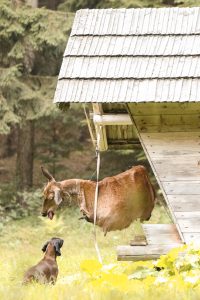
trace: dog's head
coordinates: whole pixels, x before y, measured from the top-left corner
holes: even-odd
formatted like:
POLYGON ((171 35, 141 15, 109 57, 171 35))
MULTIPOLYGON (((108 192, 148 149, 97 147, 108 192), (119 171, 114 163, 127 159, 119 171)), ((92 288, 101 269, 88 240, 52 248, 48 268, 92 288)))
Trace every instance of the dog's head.
POLYGON ((41 167, 42 172, 45 177, 49 180, 47 184, 44 189, 43 193, 44 197, 43 205, 41 214, 45 217, 48 216, 48 218, 52 220, 54 215, 55 211, 59 205, 62 201, 64 196, 62 191, 60 183, 56 181, 50 173, 45 168, 41 167))
POLYGON ((64 240, 59 238, 52 238, 51 240, 46 242, 42 248, 42 251, 45 252, 46 252, 48 245, 52 246, 54 249, 56 256, 61 256, 60 248, 63 246, 64 240))

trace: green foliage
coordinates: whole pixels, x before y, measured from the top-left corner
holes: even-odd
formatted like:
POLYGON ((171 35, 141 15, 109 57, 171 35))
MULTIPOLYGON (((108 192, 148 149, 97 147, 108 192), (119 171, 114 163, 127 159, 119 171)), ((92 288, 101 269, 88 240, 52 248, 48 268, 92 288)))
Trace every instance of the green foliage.
MULTIPOLYGON (((30 73, 36 67, 38 63, 41 68, 40 62, 37 61, 37 55, 46 59, 45 64, 50 63, 53 58, 56 65, 59 58, 59 62, 66 43, 66 38, 70 30, 73 17, 73 14, 68 14, 58 13, 41 8, 39 9, 30 9, 30 7, 23 6, 14 9, 9 1, 4 0, 3 2, 0 2, 0 11, 1 23, 0 28, 1 32, 0 36, 1 50, 1 64, 5 67, 10 67, 11 64, 22 64, 24 72, 30 73)), ((40 68, 40 74, 46 71, 40 68)), ((55 73, 48 75, 57 75, 55 73)))
POLYGON ((73 299, 90 299, 95 300, 102 299, 106 300, 113 299, 134 299, 139 300, 144 299, 152 300, 157 299, 168 300, 172 298, 175 300, 194 300, 199 299, 200 291, 200 273, 199 269, 200 261, 200 251, 198 246, 191 245, 187 247, 185 246, 179 249, 172 250, 168 255, 162 256, 157 261, 121 262, 116 262, 116 246, 120 244, 127 244, 133 232, 133 228, 129 228, 123 231, 111 232, 105 238, 102 232, 97 228, 97 233, 98 241, 103 260, 103 266, 96 259, 96 255, 92 233, 93 226, 83 221, 78 221, 78 210, 70 209, 66 209, 62 214, 51 221, 45 218, 35 216, 26 218, 22 220, 11 222, 2 229, 0 237, 0 255, 2 258, 0 262, 0 276, 1 280, 0 291, 0 298, 3 300, 11 300, 16 299, 31 300, 60 299, 58 300, 73 299), (43 255, 41 249, 43 245, 47 240, 55 235, 64 239, 64 244, 61 250, 62 256, 57 258, 59 269, 59 274, 57 282, 55 286, 34 284, 27 286, 22 286, 21 284, 24 272, 40 260, 43 255))
POLYGON ((73 14, 58 13, 42 9, 30 9, 30 7, 23 6, 15 7, 11 1, 5 0, 0 1, 0 16, 1 20, 0 27, 0 106, 0 133, 8 133, 11 124, 16 123, 22 123, 26 120, 31 120, 39 118, 44 115, 51 114, 55 107, 51 104, 56 83, 56 76, 59 70, 61 59, 72 22, 73 14))
POLYGON ((100 0, 77 0, 79 1, 71 0, 66 0, 58 6, 58 9, 64 11, 69 11, 74 12, 79 9, 84 8, 97 8, 99 1, 100 0))
POLYGON ((161 256, 161 258, 156 261, 150 262, 138 262, 130 264, 124 263, 120 265, 116 263, 111 265, 102 265, 94 260, 83 261, 81 265, 81 269, 88 274, 88 280, 85 285, 87 289, 95 289, 100 292, 103 287, 109 295, 114 290, 120 294, 125 296, 130 295, 128 296, 134 295, 136 289, 144 288, 144 293, 148 295, 149 294, 153 300, 153 296, 157 299, 156 294, 160 300, 161 293, 157 292, 161 290, 170 288, 174 296, 178 296, 178 291, 184 293, 185 297, 191 289, 199 288, 200 280, 199 273, 200 257, 200 247, 191 245, 189 246, 184 246, 172 250, 166 255, 161 256), (155 293, 153 287, 157 290, 155 293))
POLYGON ((50 115, 54 109, 54 108, 51 102, 52 100, 53 91, 55 86, 55 79, 53 78, 44 79, 36 78, 31 79, 27 77, 24 78, 20 72, 19 65, 4 69, 0 77, 1 81, 0 82, 1 93, 2 93, 0 100, 0 106, 1 110, 0 115, 1 120, 0 125, 0 133, 8 133, 10 129, 9 126, 14 123, 22 123, 26 120, 32 120, 37 119, 44 115, 50 115), (44 83, 47 84, 48 81, 48 89, 49 90, 45 89, 44 83))
POLYGON ((84 117, 80 105, 72 107, 67 113, 61 113, 57 111, 51 114, 51 118, 47 117, 41 119, 41 121, 36 123, 36 129, 40 130, 40 136, 37 140, 37 147, 35 155, 35 158, 39 159, 41 163, 46 165, 55 178, 58 173, 60 174, 64 172, 64 179, 71 175, 65 160, 69 157, 69 154, 73 151, 78 151, 83 150, 83 140, 87 139, 88 134, 88 130, 86 124, 77 121, 84 117))
POLYGON ((6 223, 12 219, 16 220, 39 212, 39 209, 41 205, 41 189, 37 189, 33 191, 16 192, 15 190, 15 186, 12 184, 8 184, 2 185, 1 183, 0 194, 0 224, 6 223))
POLYGON ((105 1, 103 0, 99 2, 98 7, 99 8, 111 8, 109 7, 116 8, 123 8, 121 7, 128 8, 134 8, 151 7, 158 7, 162 6, 162 1, 160 0, 155 0, 157 1, 151 0, 117 0, 119 1, 111 0, 107 0, 105 1))
POLYGON ((91 0, 78 0, 80 1, 72 0, 65 0, 63 3, 58 6, 58 10, 59 9, 63 11, 75 11, 79 9, 86 8, 123 8, 133 8, 152 7, 160 7, 165 5, 162 0, 116 0, 91 0))
POLYGON ((174 0, 175 5, 185 7, 195 7, 200 6, 200 0, 174 0))
POLYGON ((70 11, 74 12, 79 9, 88 8, 92 9, 93 8, 133 8, 152 7, 157 7, 184 6, 189 7, 196 6, 200 6, 200 0, 146 0, 78 0, 80 1, 72 0, 65 0, 63 3, 58 6, 58 9, 64 11, 70 11))

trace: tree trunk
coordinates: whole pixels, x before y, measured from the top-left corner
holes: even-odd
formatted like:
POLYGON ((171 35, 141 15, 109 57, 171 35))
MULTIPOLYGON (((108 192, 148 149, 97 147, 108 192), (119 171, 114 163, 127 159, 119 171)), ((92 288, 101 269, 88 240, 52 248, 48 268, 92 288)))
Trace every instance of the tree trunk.
POLYGON ((38 6, 38 0, 28 0, 26 1, 28 5, 32 6, 33 8, 37 8, 38 6))
POLYGON ((22 191, 26 190, 31 187, 32 187, 33 179, 33 169, 34 147, 34 121, 25 121, 21 127, 19 125, 17 128, 18 135, 17 146, 17 150, 16 171, 16 181, 17 189, 18 191, 22 191))
MULTIPOLYGON (((55 179, 56 175, 56 165, 57 151, 55 147, 52 150, 53 154, 52 152, 53 156, 52 163, 52 170, 53 176, 55 179)), ((55 122, 53 122, 52 127, 52 141, 53 145, 56 145, 58 143, 58 139, 56 131, 56 126, 55 122)))

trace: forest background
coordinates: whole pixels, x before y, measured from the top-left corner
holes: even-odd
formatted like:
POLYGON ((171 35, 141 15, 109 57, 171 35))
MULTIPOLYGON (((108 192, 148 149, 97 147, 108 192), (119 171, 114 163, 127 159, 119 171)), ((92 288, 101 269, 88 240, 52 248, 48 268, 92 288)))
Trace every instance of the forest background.
MULTIPOLYGON (((76 10, 83 8, 155 7, 172 6, 200 6, 200 1, 196 0, 107 0, 37 0, 30 1, 16 0, 0 0, 0 227, 11 219, 18 219, 31 214, 38 213, 41 205, 42 187, 46 180, 42 177, 40 166, 45 165, 57 180, 73 178, 95 179, 96 164, 95 159, 95 150, 91 143, 83 111, 81 105, 72 105, 69 110, 64 112, 54 105, 52 101, 63 54, 70 32, 76 10)), ((125 170, 135 164, 141 163, 147 164, 143 152, 134 149, 127 151, 113 150, 102 154, 100 178, 113 175, 125 170)))

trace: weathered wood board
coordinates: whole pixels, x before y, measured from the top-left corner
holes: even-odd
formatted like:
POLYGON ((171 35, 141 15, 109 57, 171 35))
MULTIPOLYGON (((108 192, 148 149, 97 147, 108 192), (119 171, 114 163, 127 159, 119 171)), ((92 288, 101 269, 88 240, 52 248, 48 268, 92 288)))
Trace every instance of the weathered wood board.
MULTIPOLYGON (((175 181, 168 181, 170 182, 164 181, 162 181, 162 186, 164 187, 164 191, 165 189, 167 195, 188 195, 188 199, 189 201, 189 196, 194 195, 200 195, 200 181, 192 181, 186 180, 188 181, 177 180, 173 180, 175 181)), ((172 171, 173 173, 173 168, 172 171)))
POLYGON ((182 246, 183 244, 178 233, 175 224, 144 224, 143 229, 146 236, 147 241, 147 245, 143 246, 117 246, 117 254, 118 260, 135 260, 133 261, 156 259, 160 257, 160 255, 168 253, 171 249, 182 246))
MULTIPOLYGON (((129 106, 131 112, 134 117, 138 129, 141 133, 146 134, 146 139, 148 139, 148 133, 151 133, 151 148, 149 149, 150 153, 160 156, 168 154, 171 155, 175 155, 174 151, 182 155, 194 153, 195 154, 200 153, 199 147, 200 139, 200 107, 199 103, 186 103, 188 102, 179 103, 173 102, 175 103, 131 103, 129 106), (176 150, 174 150, 174 144, 169 145, 167 140, 160 140, 161 146, 164 142, 169 147, 163 148, 157 143, 156 134, 161 132, 165 132, 167 136, 175 134, 175 140, 177 136, 176 132, 180 132, 180 136, 178 136, 176 150), (189 137, 189 132, 197 133, 196 134, 191 147, 186 138, 186 133, 189 137), (183 142, 183 137, 186 143, 182 143, 179 148, 179 137, 183 142)), ((110 125, 105 126, 106 129, 108 144, 117 144, 117 141, 126 141, 126 143, 130 143, 138 138, 133 125, 110 125)), ((104 114, 120 114, 127 114, 126 104, 120 103, 104 103, 102 106, 104 114)))
MULTIPOLYGON (((143 103, 136 103, 132 102, 130 106, 130 109, 134 116, 144 116, 148 115, 152 116, 157 115, 164 115, 166 114, 171 115, 175 115, 179 114, 186 115, 200 114, 200 106, 198 102, 186 102, 162 103, 155 102, 147 103, 149 102, 143 103)), ((124 103, 103 103, 103 111, 106 113, 127 113, 126 104, 124 103)))
POLYGON ((161 188, 172 215, 174 221, 184 242, 188 243, 195 240, 200 234, 200 132, 192 131, 188 130, 187 132, 163 132, 141 133, 141 138, 150 162, 161 188))
POLYGON ((183 233, 184 239, 186 244, 193 242, 199 242, 200 240, 200 233, 183 233))
POLYGON ((184 194, 182 195, 169 195, 168 193, 168 200, 170 203, 171 207, 172 207, 174 212, 187 213, 196 213, 200 211, 200 199, 199 194, 194 195, 193 193, 192 195, 190 194, 189 196, 184 194))
POLYGON ((181 244, 182 242, 179 235, 175 225, 173 224, 142 224, 143 228, 147 241, 148 244, 150 245, 154 245, 156 244, 161 245, 176 244, 181 244))
POLYGON ((177 219, 191 219, 200 218, 200 211, 199 206, 198 208, 194 208, 194 210, 193 211, 179 212, 175 211, 175 215, 177 219), (198 209, 197 211, 195 210, 198 209))

